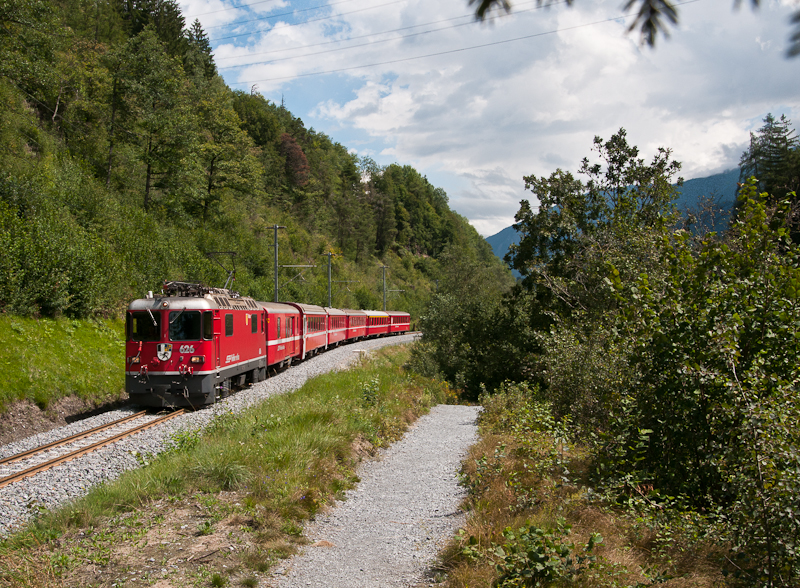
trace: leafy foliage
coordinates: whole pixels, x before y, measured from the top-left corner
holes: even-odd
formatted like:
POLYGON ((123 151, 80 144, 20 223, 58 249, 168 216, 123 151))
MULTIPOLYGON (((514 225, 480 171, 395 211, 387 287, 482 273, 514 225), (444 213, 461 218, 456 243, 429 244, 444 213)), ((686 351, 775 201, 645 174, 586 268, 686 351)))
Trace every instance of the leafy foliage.
MULTIPOLYGON (((620 503, 634 509, 632 495, 677 515, 664 515, 658 526, 659 541, 667 541, 680 520, 707 521, 705 529, 730 548, 725 570, 750 586, 795 586, 800 579, 799 524, 795 502, 800 482, 800 438, 796 425, 798 415, 800 250, 792 238, 794 193, 761 193, 753 177, 740 189, 738 214, 725 234, 687 232, 677 223, 671 204, 675 192, 671 182, 679 167, 664 148, 647 164, 620 131, 608 141, 594 140, 600 164, 581 163, 585 183, 561 169, 542 179, 531 175, 525 182, 539 200, 538 211, 524 200, 516 220, 521 239, 507 258, 524 277, 510 295, 487 295, 491 318, 516 313, 525 319, 506 323, 499 333, 482 327, 460 300, 458 288, 442 309, 434 302, 427 329, 447 336, 429 340, 442 375, 468 389, 485 382, 505 396, 505 389, 486 377, 497 369, 491 350, 514 344, 510 357, 527 369, 508 368, 507 377, 517 382, 531 382, 532 397, 551 406, 554 421, 577 425, 571 433, 592 444, 592 484, 620 503), (471 342, 480 340, 482 351, 472 351, 471 342)), ((784 170, 795 153, 786 127, 773 133, 788 149, 774 151, 772 162, 759 170, 784 170)), ((518 424, 510 427, 535 445, 540 433, 523 412, 508 410, 518 424)))
POLYGON ((506 528, 502 534, 506 542, 495 549, 495 554, 499 559, 497 569, 500 574, 497 585, 502 588, 547 586, 554 582, 565 578, 574 579, 585 570, 590 569, 595 560, 595 556, 590 555, 595 546, 603 541, 602 537, 594 533, 578 553, 575 552, 575 544, 567 540, 571 527, 560 517, 554 529, 541 528, 530 526, 517 529, 506 528))
MULTIPOLYGON (((231 91, 217 74, 208 39, 198 20, 188 27, 175 0, 61 0, 56 3, 16 0, 0 6, 0 239, 8 254, 1 262, 0 310, 33 315, 83 317, 117 312, 130 297, 157 288, 166 277, 221 284, 227 276, 206 254, 215 251, 236 251, 236 289, 260 299, 273 299, 272 225, 285 226, 279 249, 280 265, 317 265, 324 253, 336 253, 334 304, 347 307, 381 307, 379 265, 390 266, 390 306, 420 314, 440 269, 438 259, 447 248, 480 250, 480 264, 499 266, 484 253, 480 237, 466 220, 449 210, 446 195, 409 166, 381 167, 358 158, 323 134, 308 128, 285 108, 258 95, 231 91)), ((327 277, 321 272, 292 273, 280 269, 281 298, 327 304, 327 277)))

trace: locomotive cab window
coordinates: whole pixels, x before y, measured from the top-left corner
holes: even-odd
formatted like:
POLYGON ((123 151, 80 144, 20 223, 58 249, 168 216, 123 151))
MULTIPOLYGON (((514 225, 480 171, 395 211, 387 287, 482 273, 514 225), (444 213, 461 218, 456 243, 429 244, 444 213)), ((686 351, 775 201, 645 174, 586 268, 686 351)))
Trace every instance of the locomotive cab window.
POLYGON ((136 311, 128 314, 128 331, 130 340, 135 341, 159 341, 161 338, 161 312, 136 311))
POLYGON ((227 313, 225 316, 225 333, 226 337, 233 335, 233 314, 227 313))
POLYGON ((197 311, 178 310, 169 312, 169 338, 173 341, 197 341, 201 340, 201 313, 197 311))

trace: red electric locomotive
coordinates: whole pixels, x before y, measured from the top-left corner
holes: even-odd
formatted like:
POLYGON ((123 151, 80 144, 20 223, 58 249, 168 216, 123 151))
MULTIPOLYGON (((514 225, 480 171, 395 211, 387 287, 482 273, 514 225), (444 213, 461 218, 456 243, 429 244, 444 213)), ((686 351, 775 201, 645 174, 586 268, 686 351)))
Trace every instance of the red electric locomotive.
POLYGON ((133 403, 154 406, 194 406, 216 402, 216 398, 226 396, 234 386, 260 381, 266 378, 267 354, 265 327, 267 312, 251 298, 238 296, 226 290, 181 282, 169 282, 164 285, 164 294, 133 301, 129 306, 126 324, 126 388, 133 403))

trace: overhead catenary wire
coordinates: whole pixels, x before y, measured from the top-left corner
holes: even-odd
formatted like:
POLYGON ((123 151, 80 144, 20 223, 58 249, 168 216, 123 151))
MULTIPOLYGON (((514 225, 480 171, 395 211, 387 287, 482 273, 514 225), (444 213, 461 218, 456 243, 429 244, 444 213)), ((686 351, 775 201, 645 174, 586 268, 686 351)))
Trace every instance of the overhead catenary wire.
POLYGON ((311 72, 279 77, 229 83, 233 85, 248 85, 263 82, 277 81, 328 74, 393 64, 467 51, 505 44, 523 40, 555 34, 561 32, 617 21, 632 15, 628 14, 574 26, 560 28, 518 37, 443 51, 385 61, 346 67, 316 72, 311 72))
MULTIPOLYGON (((455 25, 437 30, 446 30, 446 28, 455 28, 474 23, 474 13, 467 14, 393 29, 361 35, 349 37, 345 39, 335 39, 322 42, 296 46, 249 54, 215 58, 216 62, 232 59, 277 53, 282 53, 299 49, 310 48, 366 38, 386 34, 400 32, 416 28, 444 23, 465 18, 472 19, 467 23, 455 25)), ((543 7, 537 6, 533 8, 522 10, 516 10, 512 13, 504 13, 496 16, 497 19, 514 15, 529 12, 543 7)), ((530 0, 530 1, 517 4, 516 6, 523 6, 536 3, 537 5, 539 0, 530 0)), ((566 4, 568 0, 559 0, 551 5, 566 4)), ((294 23, 285 25, 286 27, 293 26, 298 26, 306 23, 294 23)))
MULTIPOLYGON (((511 43, 523 40, 546 36, 562 32, 595 26, 612 22, 620 21, 638 14, 636 11, 627 13, 604 19, 566 27, 561 27, 554 29, 517 37, 448 50, 408 57, 366 64, 345 67, 315 72, 301 73, 294 75, 235 82, 227 82, 231 85, 249 85, 257 83, 287 80, 342 72, 400 63, 444 55, 452 54, 511 43)), ((676 3, 675 6, 684 5, 701 1, 699 0, 688 0, 681 3, 676 3)))
MULTIPOLYGON (((304 24, 332 19, 368 11, 388 6, 407 2, 409 0, 392 0, 385 3, 362 8, 346 12, 342 12, 332 15, 324 16, 308 20, 295 24, 290 23, 286 26, 297 26, 304 24)), ((255 33, 264 32, 260 30, 228 35, 227 37, 217 37, 209 39, 211 41, 225 40, 245 36, 251 35, 255 33)), ((252 22, 271 19, 294 14, 294 12, 262 17, 244 22, 252 22)))
MULTIPOLYGON (((305 54, 273 59, 266 61, 254 62, 218 67, 218 71, 257 65, 261 65, 311 56, 336 52, 378 44, 401 40, 442 31, 473 25, 475 21, 471 21, 443 27, 377 40, 305 54)), ((221 59, 229 59, 255 56, 288 51, 299 49, 344 42, 386 34, 423 26, 427 25, 421 24, 393 30, 353 37, 347 39, 337 40, 305 46, 231 57, 221 59)), ((527 13, 542 8, 541 5, 519 11, 513 14, 527 13)), ((460 16, 436 22, 445 22, 459 19, 465 16, 460 16)), ((566 0, 562 0, 558 3, 566 3, 566 0)), ((509 14, 500 16, 511 16, 509 14)), ((465 15, 470 17, 473 15, 465 15)))
MULTIPOLYGON (((277 0, 260 0, 260 1, 248 4, 238 5, 209 12, 186 15, 186 18, 191 18, 224 12, 228 12, 271 2, 275 2, 277 0)), ((351 2, 356 0, 340 0, 336 2, 333 2, 318 6, 301 9, 294 12, 302 12, 323 8, 325 8, 329 6, 351 2)), ((228 26, 231 24, 238 24, 236 23, 230 23, 227 25, 214 25, 217 27, 228 26)), ((251 22, 249 21, 241 21, 244 22, 251 22)), ((293 14, 293 12, 286 14, 293 14)))

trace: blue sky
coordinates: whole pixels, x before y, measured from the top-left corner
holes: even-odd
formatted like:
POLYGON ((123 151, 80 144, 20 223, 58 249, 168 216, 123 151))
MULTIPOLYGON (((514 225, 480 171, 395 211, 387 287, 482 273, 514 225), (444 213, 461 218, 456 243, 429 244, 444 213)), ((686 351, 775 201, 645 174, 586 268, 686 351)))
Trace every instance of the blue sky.
POLYGON ((539 9, 534 1, 514 1, 512 12, 478 24, 465 0, 434 2, 428 0, 182 0, 181 5, 188 24, 199 18, 210 39, 220 73, 231 88, 256 90, 275 103, 283 102, 296 117, 362 156, 369 156, 380 164, 410 164, 447 192, 452 208, 467 218, 486 237, 511 224, 524 192, 523 175, 548 175, 558 167, 575 172, 584 156, 590 157, 593 136, 607 138, 622 126, 648 160, 660 146, 672 149, 687 180, 734 168, 753 131, 768 112, 800 121, 800 58, 784 58, 790 32, 789 17, 798 7, 796 0, 763 1, 756 11, 745 0, 737 11, 731 2, 696 0, 679 5, 680 24, 653 49, 640 44, 638 34, 626 32, 632 18, 623 14, 620 0, 576 0, 571 8, 562 3, 539 9))

